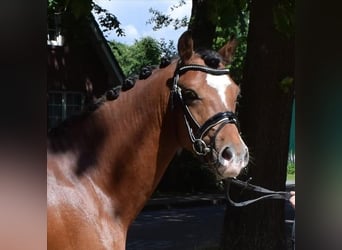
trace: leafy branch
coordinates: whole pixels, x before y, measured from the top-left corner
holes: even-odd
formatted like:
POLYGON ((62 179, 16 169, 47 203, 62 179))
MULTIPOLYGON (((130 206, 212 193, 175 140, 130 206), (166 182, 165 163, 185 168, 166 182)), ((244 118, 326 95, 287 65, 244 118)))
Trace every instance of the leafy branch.
MULTIPOLYGON (((151 8, 150 7, 149 11, 152 15, 152 17, 145 23, 155 25, 151 28, 155 31, 156 31, 164 27, 167 27, 172 24, 174 29, 176 30, 183 27, 187 27, 188 25, 188 17, 186 16, 183 17, 179 19, 180 18, 173 18, 169 15, 165 14, 158 10, 151 8)), ((170 7, 171 11, 173 11, 176 9, 181 7, 186 4, 185 0, 180 0, 178 4, 175 4, 170 7)))
POLYGON ((123 29, 121 28, 120 23, 116 16, 105 9, 96 4, 93 0, 48 0, 48 14, 62 13, 61 12, 65 13, 72 14, 77 20, 90 15, 93 10, 98 17, 99 23, 102 28, 104 32, 115 30, 118 36, 124 36, 125 34, 123 29))
POLYGON ((106 32, 111 30, 115 30, 116 34, 119 36, 123 36, 125 35, 124 31, 120 26, 121 23, 118 20, 116 16, 101 7, 93 2, 92 6, 95 14, 99 15, 99 22, 102 27, 104 27, 103 31, 106 32))

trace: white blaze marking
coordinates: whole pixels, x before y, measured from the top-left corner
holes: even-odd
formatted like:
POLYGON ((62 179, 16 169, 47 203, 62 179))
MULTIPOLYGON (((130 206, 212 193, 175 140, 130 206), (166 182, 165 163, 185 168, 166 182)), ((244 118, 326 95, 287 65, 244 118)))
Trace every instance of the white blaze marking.
POLYGON ((206 80, 207 80, 208 85, 216 89, 222 101, 226 107, 227 109, 228 107, 226 100, 225 92, 227 88, 232 82, 228 76, 226 75, 215 75, 207 74, 206 80))

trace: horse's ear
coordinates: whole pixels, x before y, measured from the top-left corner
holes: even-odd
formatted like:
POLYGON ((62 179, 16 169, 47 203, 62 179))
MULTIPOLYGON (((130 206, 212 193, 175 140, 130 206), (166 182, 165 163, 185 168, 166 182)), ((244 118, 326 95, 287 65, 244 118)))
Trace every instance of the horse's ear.
POLYGON ((223 58, 224 64, 227 65, 231 63, 238 43, 236 38, 234 37, 232 37, 218 52, 223 58))
POLYGON ((180 36, 180 37, 178 41, 178 47, 177 45, 178 51, 178 53, 182 61, 184 62, 190 59, 193 53, 193 42, 192 35, 190 30, 186 31, 180 36))

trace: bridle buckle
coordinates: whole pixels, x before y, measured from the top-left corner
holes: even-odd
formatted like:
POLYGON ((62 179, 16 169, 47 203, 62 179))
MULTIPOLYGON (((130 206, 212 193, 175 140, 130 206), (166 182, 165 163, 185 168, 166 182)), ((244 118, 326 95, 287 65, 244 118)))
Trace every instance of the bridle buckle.
POLYGON ((192 147, 193 145, 193 149, 197 155, 205 156, 206 155, 211 151, 210 149, 205 142, 201 139, 195 139, 193 142, 192 147))

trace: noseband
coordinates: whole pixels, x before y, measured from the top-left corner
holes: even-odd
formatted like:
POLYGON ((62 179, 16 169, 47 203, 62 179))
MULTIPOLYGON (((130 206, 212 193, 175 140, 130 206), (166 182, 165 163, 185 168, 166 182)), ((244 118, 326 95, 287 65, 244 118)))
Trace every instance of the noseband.
MULTIPOLYGON (((176 69, 173 79, 173 84, 171 92, 171 100, 178 100, 182 107, 184 114, 184 118, 185 122, 192 145, 193 149, 196 154, 200 156, 204 156, 216 149, 215 148, 215 137, 223 127, 227 124, 232 123, 236 125, 238 124, 237 118, 234 112, 228 111, 224 112, 220 112, 216 114, 211 117, 201 125, 198 123, 191 113, 188 107, 184 102, 181 90, 183 89, 179 85, 179 77, 183 74, 188 71, 200 71, 214 75, 220 75, 229 74, 229 69, 215 69, 204 66, 198 65, 184 65, 186 66, 181 66, 176 69), (221 124, 217 130, 209 145, 203 140, 204 137, 209 130, 220 124, 221 124), (194 124, 196 128, 196 132, 194 133, 190 123, 194 124)), ((173 102, 172 105, 173 108, 173 102)))

